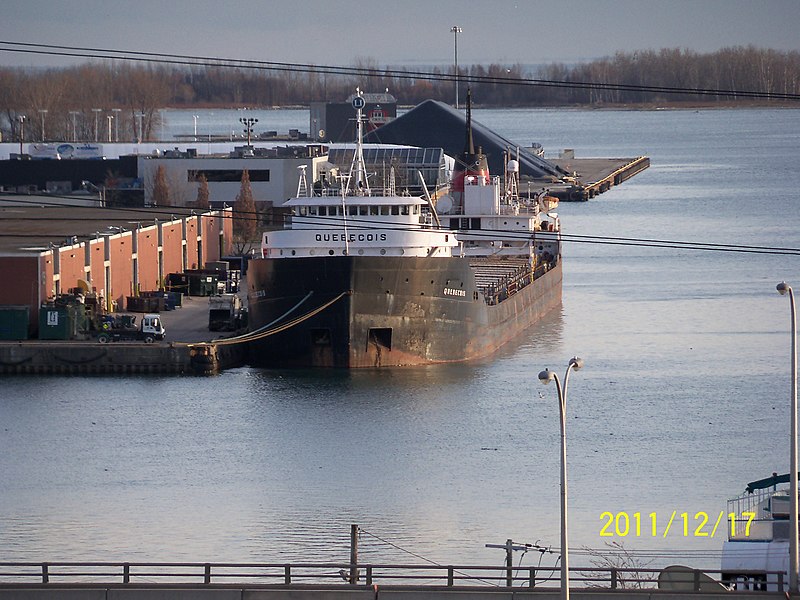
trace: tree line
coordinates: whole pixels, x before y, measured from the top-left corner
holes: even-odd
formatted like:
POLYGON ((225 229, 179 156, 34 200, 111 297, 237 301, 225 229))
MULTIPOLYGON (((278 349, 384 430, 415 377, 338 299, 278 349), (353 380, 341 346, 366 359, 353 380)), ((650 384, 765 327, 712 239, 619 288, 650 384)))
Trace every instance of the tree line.
MULTIPOLYGON (((355 64, 355 69, 369 69, 373 76, 344 75, 311 68, 300 71, 277 71, 211 66, 144 65, 125 61, 91 62, 72 67, 39 69, 12 67, 0 68, 0 132, 4 141, 56 140, 65 141, 149 140, 157 129, 160 108, 296 106, 325 101, 344 101, 358 85, 367 91, 389 90, 402 105, 414 105, 430 98, 450 103, 454 97, 453 66, 435 68, 425 78, 409 70, 381 68, 371 59, 355 64)), ((681 48, 618 53, 613 56, 574 65, 554 63, 531 70, 520 65, 475 65, 460 67, 458 75, 461 98, 469 86, 476 104, 485 107, 598 106, 633 104, 734 102, 749 101, 746 96, 733 94, 667 93, 665 89, 695 90, 700 89, 752 91, 774 94, 800 94, 800 51, 785 52, 748 46, 727 48, 705 55, 681 48), (640 85, 663 90, 639 90, 640 85), (532 86, 529 79, 543 80, 532 86)))

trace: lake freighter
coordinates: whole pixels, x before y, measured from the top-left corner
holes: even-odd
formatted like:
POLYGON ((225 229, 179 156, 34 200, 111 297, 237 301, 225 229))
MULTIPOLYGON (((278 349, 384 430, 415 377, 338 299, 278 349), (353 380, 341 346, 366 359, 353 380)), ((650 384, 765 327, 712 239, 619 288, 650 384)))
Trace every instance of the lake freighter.
POLYGON ((339 177, 338 186, 307 186, 303 170, 297 196, 283 204, 292 214, 284 229, 263 233, 260 257, 250 261, 247 273, 250 327, 249 344, 250 363, 259 366, 370 368, 462 361, 490 355, 560 304, 562 284, 560 222, 553 210, 558 202, 550 196, 521 201, 518 192, 518 162, 508 159, 505 178, 490 177, 485 155, 473 148, 469 106, 468 110, 466 151, 454 170, 451 193, 434 201, 426 193, 420 197, 397 194, 391 174, 385 191, 371 190, 361 147, 363 98, 358 91, 353 101, 358 132, 350 172, 339 177))

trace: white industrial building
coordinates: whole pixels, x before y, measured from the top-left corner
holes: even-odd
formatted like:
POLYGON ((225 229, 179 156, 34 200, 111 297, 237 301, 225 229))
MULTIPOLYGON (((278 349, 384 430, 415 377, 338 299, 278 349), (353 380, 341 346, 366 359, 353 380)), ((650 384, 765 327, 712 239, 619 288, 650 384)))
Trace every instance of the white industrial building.
POLYGON ((191 151, 169 151, 156 155, 140 155, 138 159, 138 174, 142 180, 145 192, 145 205, 153 205, 153 186, 159 166, 164 167, 170 194, 170 203, 174 206, 194 206, 199 188, 198 178, 202 173, 208 181, 209 199, 212 207, 231 206, 240 192, 242 173, 246 169, 250 177, 252 195, 257 205, 278 206, 288 199, 297 195, 300 167, 305 167, 308 180, 313 181, 317 179, 321 170, 327 168, 327 147, 319 145, 289 146, 265 149, 249 147, 238 148, 229 155, 197 155, 191 151))

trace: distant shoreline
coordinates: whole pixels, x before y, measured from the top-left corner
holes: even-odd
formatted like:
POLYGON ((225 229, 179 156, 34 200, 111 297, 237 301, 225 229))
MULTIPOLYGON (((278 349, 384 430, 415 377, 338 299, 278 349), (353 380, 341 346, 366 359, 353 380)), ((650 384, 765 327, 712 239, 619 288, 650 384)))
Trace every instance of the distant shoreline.
MULTIPOLYGON (((575 104, 541 105, 511 105, 507 106, 474 104, 473 108, 479 110, 493 109, 502 110, 535 109, 601 110, 693 110, 770 108, 775 109, 795 109, 800 108, 800 103, 787 101, 783 102, 726 101, 718 102, 681 102, 670 101, 666 102, 631 103, 575 104)), ((202 103, 194 104, 165 106, 160 110, 302 110, 308 110, 310 105, 300 105, 262 106, 246 104, 219 104, 202 103)), ((417 106, 410 104, 397 104, 398 109, 409 110, 417 106)))

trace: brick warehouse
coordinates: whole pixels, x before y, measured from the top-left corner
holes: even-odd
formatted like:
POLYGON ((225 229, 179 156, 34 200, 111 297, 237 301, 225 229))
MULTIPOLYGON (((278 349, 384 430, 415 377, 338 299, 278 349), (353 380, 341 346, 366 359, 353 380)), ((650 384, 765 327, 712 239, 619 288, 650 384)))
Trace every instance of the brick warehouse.
POLYGON ((141 291, 159 290, 167 274, 201 267, 230 253, 232 246, 232 222, 230 209, 200 213, 183 209, 137 209, 113 210, 100 208, 23 206, 0 207, 0 306, 29 306, 29 331, 34 334, 38 328, 38 312, 42 303, 85 282, 103 297, 108 307, 124 309, 126 297, 141 291))

